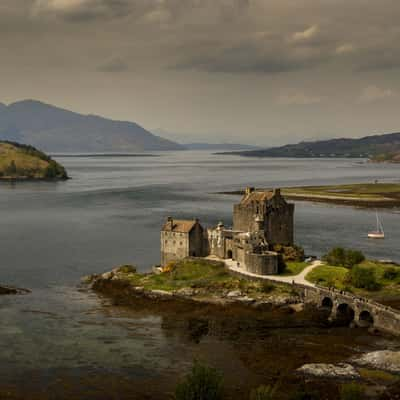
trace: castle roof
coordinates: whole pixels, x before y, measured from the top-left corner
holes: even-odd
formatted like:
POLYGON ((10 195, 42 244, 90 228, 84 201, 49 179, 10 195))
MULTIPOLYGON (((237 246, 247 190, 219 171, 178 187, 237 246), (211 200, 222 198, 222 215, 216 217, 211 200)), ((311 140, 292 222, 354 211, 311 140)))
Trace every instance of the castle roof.
POLYGON ((178 232, 183 233, 189 233, 194 228, 197 223, 198 225, 198 220, 179 220, 170 218, 163 226, 162 231, 178 232))
POLYGON ((269 201, 277 194, 276 191, 253 191, 249 192, 246 192, 240 203, 245 205, 250 203, 253 202, 264 202, 269 201))

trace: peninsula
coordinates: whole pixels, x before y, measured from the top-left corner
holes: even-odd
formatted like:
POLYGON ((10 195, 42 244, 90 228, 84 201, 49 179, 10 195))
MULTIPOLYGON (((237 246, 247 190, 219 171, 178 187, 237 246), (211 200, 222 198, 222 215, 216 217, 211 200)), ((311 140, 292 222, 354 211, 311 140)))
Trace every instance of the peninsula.
MULTIPOLYGON (((387 208, 400 207, 400 183, 358 183, 356 184, 347 184, 316 186, 303 186, 282 188, 282 193, 287 199, 292 200, 307 201, 327 203, 360 207, 373 208, 387 208)), ((220 194, 242 195, 246 192, 243 190, 235 190, 237 191, 223 192, 220 194)), ((267 189, 258 189, 262 191, 267 189)))
POLYGON ((6 181, 51 180, 49 181, 60 180, 65 180, 69 178, 64 167, 55 161, 50 157, 32 146, 21 144, 15 142, 1 141, 0 144, 0 180, 6 181))

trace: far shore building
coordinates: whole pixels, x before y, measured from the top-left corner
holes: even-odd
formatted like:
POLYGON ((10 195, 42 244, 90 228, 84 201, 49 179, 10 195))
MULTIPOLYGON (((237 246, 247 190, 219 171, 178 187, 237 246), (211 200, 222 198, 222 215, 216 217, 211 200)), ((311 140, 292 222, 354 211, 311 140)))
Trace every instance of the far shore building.
POLYGON ((257 191, 253 188, 248 188, 239 204, 234 205, 233 212, 233 229, 228 229, 221 221, 217 226, 206 229, 201 225, 198 219, 190 220, 176 220, 171 217, 168 218, 161 231, 161 262, 163 266, 172 261, 176 261, 189 257, 204 257, 212 255, 222 259, 231 259, 241 268, 250 272, 262 275, 278 274, 279 255, 272 250, 274 245, 292 246, 294 242, 294 205, 286 202, 279 189, 271 191, 257 191))

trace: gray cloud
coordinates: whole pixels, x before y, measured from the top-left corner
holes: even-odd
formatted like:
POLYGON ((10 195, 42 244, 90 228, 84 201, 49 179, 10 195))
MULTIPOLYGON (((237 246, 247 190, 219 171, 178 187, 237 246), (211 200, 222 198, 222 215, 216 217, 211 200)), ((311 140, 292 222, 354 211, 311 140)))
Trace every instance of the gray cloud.
POLYGON ((115 57, 108 60, 104 63, 100 64, 97 68, 97 71, 102 72, 116 73, 126 71, 128 70, 128 65, 123 59, 119 57, 115 57))
POLYGON ((261 132, 277 132, 281 138, 294 132, 307 137, 320 134, 326 125, 355 135, 364 130, 398 128, 397 112, 393 111, 399 98, 400 86, 398 79, 400 56, 398 45, 400 38, 400 2, 396 0, 367 1, 363 0, 301 0, 0 0, 0 44, 2 101, 13 101, 25 97, 34 97, 86 112, 103 113, 107 116, 124 119, 135 119, 150 127, 162 127, 168 131, 197 132, 204 130, 223 133, 228 137, 231 132, 261 132))

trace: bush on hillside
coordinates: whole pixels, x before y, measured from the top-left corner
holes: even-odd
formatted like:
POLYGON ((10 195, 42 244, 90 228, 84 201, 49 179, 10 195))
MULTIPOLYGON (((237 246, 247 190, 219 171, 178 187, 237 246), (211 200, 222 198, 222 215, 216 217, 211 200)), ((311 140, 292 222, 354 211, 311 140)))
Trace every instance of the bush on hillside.
POLYGON ((349 283, 351 283, 354 287, 369 290, 369 291, 378 290, 380 286, 376 278, 375 271, 371 268, 365 268, 358 266, 354 266, 349 273, 349 278, 348 276, 349 283))
POLYGON ((386 268, 383 274, 383 278, 389 280, 395 280, 399 275, 400 271, 394 267, 388 267, 390 268, 386 268))
POLYGON ((359 264, 365 260, 365 257, 362 252, 358 251, 359 250, 346 249, 339 247, 337 247, 330 250, 323 258, 329 265, 338 266, 349 268, 351 268, 356 265, 359 264))
POLYGON ((197 361, 193 366, 191 372, 186 376, 182 382, 177 385, 175 393, 175 400, 221 400, 223 391, 222 388, 222 376, 217 370, 200 364, 197 361))

